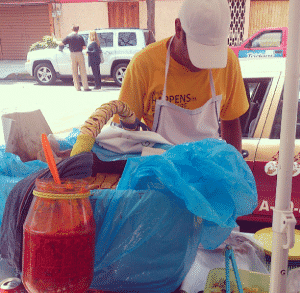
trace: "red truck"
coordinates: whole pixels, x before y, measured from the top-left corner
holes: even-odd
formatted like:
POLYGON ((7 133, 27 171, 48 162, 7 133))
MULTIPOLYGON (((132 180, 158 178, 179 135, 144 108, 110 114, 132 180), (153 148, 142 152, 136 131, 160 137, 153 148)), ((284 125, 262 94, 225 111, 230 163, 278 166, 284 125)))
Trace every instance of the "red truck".
POLYGON ((238 58, 248 58, 271 57, 286 57, 287 47, 287 43, 288 27, 278 27, 276 28, 265 28, 260 30, 250 37, 239 46, 233 46, 230 48, 234 51, 238 58))

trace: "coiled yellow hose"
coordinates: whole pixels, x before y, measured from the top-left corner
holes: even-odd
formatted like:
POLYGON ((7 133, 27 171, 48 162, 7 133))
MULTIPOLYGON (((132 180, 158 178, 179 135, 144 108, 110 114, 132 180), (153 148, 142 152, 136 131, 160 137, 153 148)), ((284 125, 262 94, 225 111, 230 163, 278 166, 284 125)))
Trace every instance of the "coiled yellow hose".
POLYGON ((79 134, 71 152, 70 157, 84 152, 89 152, 92 148, 98 135, 103 127, 109 120, 113 115, 118 114, 120 118, 120 120, 126 124, 134 124, 136 120, 136 116, 134 112, 130 110, 129 106, 125 103, 121 101, 115 100, 104 104, 98 108, 96 110, 85 122, 80 129, 80 134, 79 134))

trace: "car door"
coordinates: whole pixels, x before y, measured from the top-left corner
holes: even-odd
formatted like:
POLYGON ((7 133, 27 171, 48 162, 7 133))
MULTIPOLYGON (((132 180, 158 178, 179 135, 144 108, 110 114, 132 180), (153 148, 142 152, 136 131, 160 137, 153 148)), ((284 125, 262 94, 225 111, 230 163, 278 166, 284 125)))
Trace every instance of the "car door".
POLYGON ((244 50, 240 50, 238 54, 238 58, 270 57, 284 57, 283 38, 283 30, 271 30, 265 31, 256 36, 248 42, 245 46, 244 50))
MULTIPOLYGON (((258 175, 259 180, 257 183, 262 195, 256 212, 258 214, 271 217, 275 205, 276 189, 278 169, 280 138, 283 98, 283 86, 282 84, 281 91, 276 98, 277 103, 274 103, 277 107, 270 112, 271 117, 269 125, 266 125, 265 130, 265 134, 269 136, 260 141, 257 152, 257 158, 255 163, 254 170, 258 175)), ((300 225, 300 148, 300 114, 299 101, 298 103, 296 134, 294 158, 294 166, 293 170, 291 207, 297 220, 297 225, 300 225)))
POLYGON ((72 77, 72 71, 70 54, 69 45, 65 45, 63 49, 61 51, 58 47, 57 50, 57 55, 56 55, 58 71, 60 75, 71 75, 72 77))
POLYGON ((270 109, 273 109, 274 114, 273 119, 277 108, 274 106, 279 99, 278 89, 281 76, 280 73, 270 76, 262 76, 254 78, 244 78, 245 86, 249 101, 249 110, 240 118, 241 122, 243 137, 242 146, 243 150, 249 154, 245 159, 252 171, 256 182, 258 197, 258 205, 252 215, 242 217, 243 220, 256 221, 261 221, 265 220, 265 216, 269 216, 269 213, 264 213, 260 208, 266 198, 275 198, 274 188, 276 188, 273 178, 269 179, 264 171, 265 165, 266 163, 264 155, 269 152, 269 145, 267 143, 270 139, 264 137, 264 131, 268 122, 271 118, 270 113, 270 109))
POLYGON ((100 44, 104 59, 104 63, 100 64, 100 69, 101 75, 108 76, 112 75, 111 74, 111 67, 115 58, 115 49, 117 42, 117 35, 115 32, 111 31, 106 31, 108 32, 102 31, 104 32, 97 32, 100 42, 100 44))

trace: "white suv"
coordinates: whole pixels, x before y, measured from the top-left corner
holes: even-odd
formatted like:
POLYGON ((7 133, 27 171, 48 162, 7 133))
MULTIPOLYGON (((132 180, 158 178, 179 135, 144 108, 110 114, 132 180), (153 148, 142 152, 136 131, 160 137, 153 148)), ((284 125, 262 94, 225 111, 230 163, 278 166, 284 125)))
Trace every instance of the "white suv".
MULTIPOLYGON (((146 29, 126 28, 110 28, 106 29, 95 29, 101 42, 101 47, 104 57, 104 63, 100 64, 101 77, 112 77, 119 86, 121 86, 127 66, 134 54, 142 49, 149 44, 155 41, 155 39, 151 31, 146 29)), ((70 53, 68 46, 65 46, 62 52, 58 47, 54 49, 45 49, 29 52, 27 56, 27 61, 25 64, 26 71, 32 76, 34 76, 37 82, 42 85, 51 85, 55 83, 57 79, 64 81, 72 79, 72 75, 70 53)), ((88 77, 93 78, 91 67, 88 67, 86 48, 83 52, 86 60, 86 66, 88 77)), ((88 43, 89 31, 82 31, 78 33, 82 35, 87 45, 88 43)))

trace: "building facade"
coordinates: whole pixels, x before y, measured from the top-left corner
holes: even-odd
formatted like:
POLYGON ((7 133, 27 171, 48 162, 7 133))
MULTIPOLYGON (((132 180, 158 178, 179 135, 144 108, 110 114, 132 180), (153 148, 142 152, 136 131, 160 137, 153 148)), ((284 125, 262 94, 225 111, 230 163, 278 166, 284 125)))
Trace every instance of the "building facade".
POLYGON ((249 36, 253 35, 254 33, 263 28, 272 27, 288 27, 289 4, 289 0, 251 0, 250 5, 250 10, 249 20, 250 18, 249 27, 249 36))
MULTIPOLYGON (((147 6, 145 0, 67 0, 0 0, 0 59, 5 60, 16 59, 25 60, 30 45, 41 40, 44 35, 53 35, 60 40, 70 33, 73 24, 78 24, 81 30, 89 30, 98 28, 117 27, 132 27, 147 28, 147 6)), ((289 0, 228 0, 231 11, 231 24, 228 45, 238 45, 249 36, 264 27, 281 26, 287 26, 289 0)), ((174 34, 174 23, 183 0, 155 0, 155 35, 157 41, 174 34)))
POLYGON ((51 5, 49 1, 27 1, 26 5, 20 1, 6 1, 0 0, 0 59, 6 60, 13 59, 25 59, 30 45, 39 40, 45 35, 52 35, 54 26, 51 11, 51 5))

